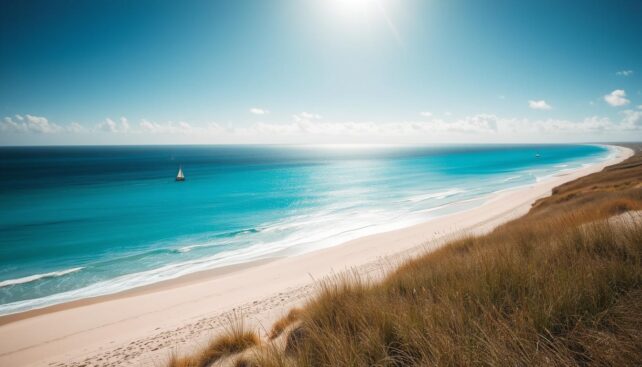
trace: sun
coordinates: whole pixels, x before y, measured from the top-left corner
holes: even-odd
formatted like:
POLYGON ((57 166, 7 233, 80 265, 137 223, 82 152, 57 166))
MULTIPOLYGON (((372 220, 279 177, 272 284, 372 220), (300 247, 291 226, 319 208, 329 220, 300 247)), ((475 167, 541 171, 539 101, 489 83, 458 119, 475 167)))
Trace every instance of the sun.
POLYGON ((390 8, 394 8, 395 3, 391 0, 325 0, 323 4, 327 4, 334 14, 335 17, 340 19, 342 23, 347 24, 355 28, 364 28, 360 26, 365 24, 372 25, 376 25, 378 21, 387 27, 397 43, 403 48, 403 41, 401 36, 390 13, 390 8))
POLYGON ((378 7, 379 0, 331 0, 336 10, 345 15, 364 15, 370 13, 378 7))

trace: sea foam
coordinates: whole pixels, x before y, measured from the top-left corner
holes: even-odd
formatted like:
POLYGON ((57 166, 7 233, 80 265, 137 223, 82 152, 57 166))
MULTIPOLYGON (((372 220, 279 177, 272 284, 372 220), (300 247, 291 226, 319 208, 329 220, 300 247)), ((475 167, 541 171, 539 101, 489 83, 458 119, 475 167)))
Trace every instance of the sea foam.
POLYGON ((78 267, 64 270, 41 274, 36 274, 24 277, 19 278, 0 281, 0 287, 6 287, 21 284, 33 282, 44 279, 48 278, 59 277, 69 274, 77 272, 83 269, 83 267, 78 267))

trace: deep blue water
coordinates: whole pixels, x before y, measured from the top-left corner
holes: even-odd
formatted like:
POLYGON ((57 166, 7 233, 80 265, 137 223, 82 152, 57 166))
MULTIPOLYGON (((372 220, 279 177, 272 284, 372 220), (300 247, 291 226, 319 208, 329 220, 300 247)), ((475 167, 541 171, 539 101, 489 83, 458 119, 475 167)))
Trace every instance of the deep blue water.
POLYGON ((205 269, 269 257, 294 254, 334 245, 362 235, 405 226, 481 204, 490 193, 531 183, 560 171, 605 159, 610 151, 605 147, 591 145, 485 146, 332 148, 326 147, 218 146, 69 147, 0 148, 0 315, 76 299, 115 292, 205 269), (181 183, 173 181, 180 164, 188 180, 181 183))

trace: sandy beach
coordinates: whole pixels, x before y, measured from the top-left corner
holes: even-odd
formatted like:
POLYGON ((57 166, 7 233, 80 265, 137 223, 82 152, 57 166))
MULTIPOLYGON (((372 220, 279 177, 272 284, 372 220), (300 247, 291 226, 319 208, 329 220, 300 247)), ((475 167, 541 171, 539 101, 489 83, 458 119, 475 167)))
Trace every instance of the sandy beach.
POLYGON ((567 171, 533 184, 491 195, 481 206, 439 218, 410 227, 355 239, 340 245, 296 256, 278 258, 206 271, 112 295, 77 301, 0 318, 0 366, 159 366, 173 351, 178 353, 203 341, 225 326, 229 317, 244 316, 249 324, 263 331, 290 308, 305 301, 314 291, 319 280, 351 269, 365 276, 379 277, 394 265, 406 258, 437 247, 453 237, 487 232, 502 223, 526 213, 534 201, 550 194, 552 187, 601 170, 606 166, 618 163, 634 154, 629 148, 613 147, 615 152, 609 160, 576 170, 567 171))

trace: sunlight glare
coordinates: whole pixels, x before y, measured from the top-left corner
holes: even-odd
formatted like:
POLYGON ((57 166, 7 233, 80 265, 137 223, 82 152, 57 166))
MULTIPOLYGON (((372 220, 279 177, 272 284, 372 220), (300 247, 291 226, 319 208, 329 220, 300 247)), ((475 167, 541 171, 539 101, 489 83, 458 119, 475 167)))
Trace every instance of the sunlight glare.
POLYGON ((343 15, 356 16, 366 15, 374 11, 378 6, 378 0, 331 0, 335 8, 343 15))

